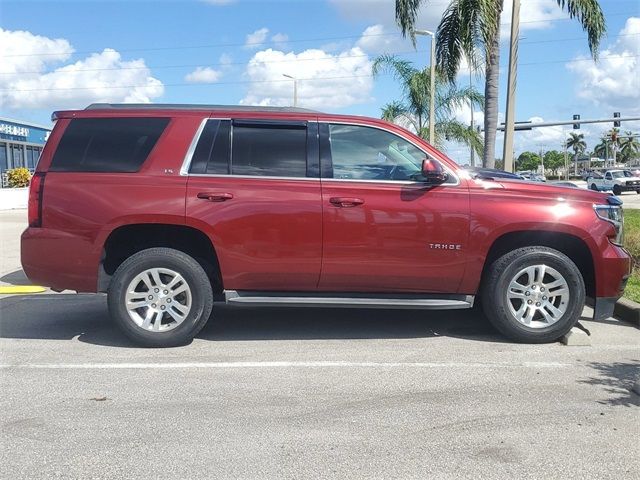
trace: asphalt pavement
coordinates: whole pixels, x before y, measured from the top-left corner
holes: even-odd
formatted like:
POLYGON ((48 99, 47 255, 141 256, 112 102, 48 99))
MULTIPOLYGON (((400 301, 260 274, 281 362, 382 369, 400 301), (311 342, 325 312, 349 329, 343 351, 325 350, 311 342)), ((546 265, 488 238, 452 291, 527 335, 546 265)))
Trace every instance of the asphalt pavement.
MULTIPOLYGON (((272 308, 268 309, 216 307, 213 319, 189 346, 169 349, 136 349, 110 323, 103 295, 42 294, 0 297, 0 479, 64 478, 165 478, 322 479, 577 478, 640 478, 640 398, 630 390, 640 365, 640 330, 612 319, 600 322, 581 321, 592 332, 592 346, 520 345, 505 342, 476 311, 446 312, 272 308)), ((17 239, 25 221, 25 211, 0 212, 0 282, 26 282, 17 262, 17 239)))

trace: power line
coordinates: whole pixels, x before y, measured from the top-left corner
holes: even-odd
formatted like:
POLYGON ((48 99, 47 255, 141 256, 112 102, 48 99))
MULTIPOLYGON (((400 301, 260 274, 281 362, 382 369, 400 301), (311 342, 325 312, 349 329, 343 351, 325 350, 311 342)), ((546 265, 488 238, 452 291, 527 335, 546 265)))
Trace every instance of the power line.
MULTIPOLYGON (((273 40, 261 42, 225 43, 184 46, 173 46, 142 48, 121 49, 117 52, 134 52, 157 51, 179 50, 213 48, 238 47, 246 46, 251 47, 274 44, 285 44, 337 40, 356 39, 373 37, 400 36, 399 32, 392 33, 349 35, 351 36, 320 37, 294 40, 278 41, 273 40)), ((21 54, 0 55, 0 58, 31 57, 44 56, 74 55, 95 53, 95 50, 81 50, 79 51, 43 52, 39 53, 21 54)), ((521 21, 522 24, 549 23, 574 20, 568 17, 566 18, 556 18, 541 20, 521 21)), ((606 18, 622 16, 629 16, 628 12, 618 13, 608 14, 606 18)), ((500 25, 510 25, 510 22, 505 22, 500 25)))
MULTIPOLYGON (((243 80, 223 82, 176 83, 170 84, 163 84, 163 87, 194 86, 210 86, 223 85, 248 84, 290 82, 290 80, 282 79, 283 80, 243 80)), ((25 89, 0 89, 0 92, 28 92, 57 91, 92 90, 97 88, 102 89, 111 89, 134 88, 145 87, 148 85, 125 85, 127 86, 71 87, 67 88, 25 89)), ((352 75, 332 77, 321 77, 299 78, 298 81, 313 81, 373 77, 372 73, 364 75, 352 75)), ((570 63, 588 61, 593 61, 589 58, 581 59, 534 62, 520 64, 521 66, 546 64, 551 63, 570 63)), ((638 58, 640 55, 612 55, 599 57, 602 58, 638 58)), ((376 76, 384 76, 392 74, 379 74, 376 76)))
MULTIPOLYGON (((79 72, 104 71, 131 70, 135 70, 181 68, 205 67, 220 66, 222 67, 232 65, 248 65, 253 62, 224 62, 201 64, 203 63, 195 64, 169 65, 161 66, 125 67, 87 69, 78 69, 66 73, 79 72)), ((369 54, 359 54, 357 55, 341 55, 337 57, 333 55, 325 58, 302 58, 279 60, 274 60, 267 62, 257 62, 263 64, 301 62, 312 61, 325 61, 334 60, 337 58, 356 58, 369 57, 369 54)), ((427 50, 413 50, 409 51, 390 52, 391 55, 403 55, 427 53, 427 50)), ((43 72, 39 71, 31 71, 29 72, 0 72, 0 75, 6 75, 39 74, 43 72)))
MULTIPOLYGON (((76 69, 68 73, 83 72, 108 71, 146 70, 147 69, 154 70, 180 68, 209 67, 220 67, 231 66, 248 65, 252 62, 218 62, 216 63, 183 64, 152 66, 126 67, 100 68, 88 69, 76 69)), ((520 45, 527 44, 533 44, 563 42, 577 40, 584 40, 584 36, 579 37, 573 37, 550 40, 520 41, 520 45)), ((312 61, 323 61, 334 60, 335 56, 324 58, 312 58, 276 60, 262 63, 290 63, 312 61)), ((410 51, 388 52, 388 54, 395 55, 408 55, 426 53, 428 50, 412 50, 410 51)), ((18 75, 39 74, 43 72, 39 71, 22 71, 20 72, 0 72, 0 75, 18 75)), ((368 57, 368 54, 360 55, 341 55, 340 58, 355 58, 368 57)), ((630 36, 640 36, 640 32, 631 34, 620 34, 609 38, 614 38, 630 36)))

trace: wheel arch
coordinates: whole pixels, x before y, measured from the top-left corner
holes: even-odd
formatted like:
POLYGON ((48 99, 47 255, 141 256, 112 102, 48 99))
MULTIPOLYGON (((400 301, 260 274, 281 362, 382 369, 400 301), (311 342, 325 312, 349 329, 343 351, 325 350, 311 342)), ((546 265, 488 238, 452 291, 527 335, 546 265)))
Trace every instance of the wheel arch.
POLYGON ((577 236, 565 232, 539 230, 535 231, 514 231, 502 234, 493 241, 486 255, 481 275, 481 289, 489 266, 497 259, 508 252, 522 247, 541 246, 555 249, 565 254, 576 264, 582 275, 588 297, 595 297, 596 288, 595 273, 595 268, 591 251, 586 242, 577 236))
POLYGON ((192 226, 162 223, 134 223, 119 226, 111 231, 103 243, 98 280, 98 291, 105 292, 108 288, 111 277, 119 266, 130 256, 142 250, 157 247, 172 248, 183 252, 194 258, 204 269, 210 279, 214 294, 220 294, 223 290, 223 279, 216 250, 210 238, 202 231, 192 226))

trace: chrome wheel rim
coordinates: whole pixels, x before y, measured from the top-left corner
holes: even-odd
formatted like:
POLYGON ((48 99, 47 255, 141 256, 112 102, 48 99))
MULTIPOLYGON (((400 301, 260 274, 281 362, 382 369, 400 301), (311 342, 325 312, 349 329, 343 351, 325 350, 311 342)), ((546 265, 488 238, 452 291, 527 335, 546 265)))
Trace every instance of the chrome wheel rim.
POLYGON ((178 272, 165 268, 152 268, 144 271, 135 277, 128 285, 125 297, 125 305, 130 318, 140 327, 151 332, 163 332, 171 330, 182 324, 190 312, 192 304, 192 295, 190 287, 184 278, 178 272))
POLYGON ((565 314, 569 306, 570 295, 567 281, 558 271, 547 265, 533 265, 520 270, 510 281, 507 293, 507 302, 511 313, 518 322, 527 327, 537 329, 549 327, 559 321, 565 314))

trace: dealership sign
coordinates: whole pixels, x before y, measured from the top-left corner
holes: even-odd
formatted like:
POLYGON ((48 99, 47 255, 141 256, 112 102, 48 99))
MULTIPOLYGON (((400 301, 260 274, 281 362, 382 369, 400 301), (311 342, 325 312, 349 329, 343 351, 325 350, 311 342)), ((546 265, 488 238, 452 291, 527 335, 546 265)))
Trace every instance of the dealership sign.
POLYGON ((20 127, 20 126, 3 123, 0 123, 0 134, 5 134, 14 136, 25 137, 29 137, 29 129, 25 127, 20 127))

